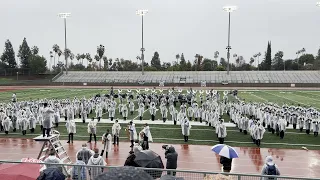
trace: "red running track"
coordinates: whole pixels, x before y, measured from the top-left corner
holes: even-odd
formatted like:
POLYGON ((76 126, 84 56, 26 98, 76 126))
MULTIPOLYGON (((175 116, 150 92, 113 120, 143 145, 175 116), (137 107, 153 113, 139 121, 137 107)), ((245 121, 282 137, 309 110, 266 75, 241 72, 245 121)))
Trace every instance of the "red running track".
MULTIPOLYGON (((234 159, 231 172, 235 173, 254 174, 260 174, 262 166, 264 165, 265 157, 268 155, 272 155, 276 164, 280 167, 281 175, 286 176, 308 177, 313 178, 320 177, 320 151, 313 151, 281 149, 253 148, 245 147, 236 147, 240 157, 239 159, 234 159)), ((219 163, 219 156, 217 156, 210 150, 211 146, 179 144, 174 145, 179 155, 178 160, 178 169, 185 170, 193 170, 219 172, 221 171, 221 166, 219 163)), ((25 157, 36 158, 41 148, 42 144, 41 142, 36 142, 31 139, 7 138, 0 138, 0 159, 5 160, 20 160, 25 157)), ((120 142, 119 148, 118 146, 113 147, 108 159, 105 161, 111 166, 119 166, 123 165, 130 149, 128 142, 120 142)), ((67 144, 66 141, 62 141, 63 144, 72 160, 75 160, 75 155, 85 141, 75 141, 74 144, 67 144)), ((150 143, 150 148, 160 155, 161 155, 165 164, 164 152, 161 147, 164 144, 150 143)), ((95 147, 101 148, 103 147, 100 141, 95 147)), ((94 148, 94 143, 87 145, 91 148, 94 148)))

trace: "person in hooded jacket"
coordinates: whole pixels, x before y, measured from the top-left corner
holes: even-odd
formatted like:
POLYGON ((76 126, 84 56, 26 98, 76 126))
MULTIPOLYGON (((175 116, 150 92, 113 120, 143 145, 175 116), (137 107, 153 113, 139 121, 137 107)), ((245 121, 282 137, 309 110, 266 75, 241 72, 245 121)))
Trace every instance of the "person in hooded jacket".
MULTIPOLYGON (((90 158, 87 165, 106 166, 106 162, 104 161, 102 156, 100 156, 99 151, 99 150, 97 147, 95 150, 94 148, 94 153, 96 153, 92 156, 90 158)), ((90 180, 92 180, 97 176, 100 174, 102 174, 104 170, 104 168, 98 167, 90 167, 88 168, 89 172, 90 180)))
MULTIPOLYGON (((280 176, 280 171, 278 167, 274 162, 272 156, 267 156, 265 162, 266 160, 266 162, 263 167, 262 170, 261 175, 279 176, 280 176)), ((266 178, 262 178, 262 180, 264 179, 265 180, 272 180, 276 178, 270 177, 264 177, 266 178)))
MULTIPOLYGON (((174 150, 176 149, 172 146, 167 146, 167 149, 165 153, 165 158, 167 159, 166 168, 167 169, 177 169, 177 167, 178 153, 174 150)), ((171 175, 175 176, 176 174, 176 172, 174 171, 167 171, 168 176, 169 175, 171 175)))
POLYGON ((46 165, 45 165, 47 169, 50 168, 58 168, 62 173, 62 167, 59 165, 52 165, 55 164, 63 164, 63 163, 57 156, 56 158, 56 153, 54 149, 52 149, 49 154, 49 155, 44 161, 44 163, 50 163, 46 165))

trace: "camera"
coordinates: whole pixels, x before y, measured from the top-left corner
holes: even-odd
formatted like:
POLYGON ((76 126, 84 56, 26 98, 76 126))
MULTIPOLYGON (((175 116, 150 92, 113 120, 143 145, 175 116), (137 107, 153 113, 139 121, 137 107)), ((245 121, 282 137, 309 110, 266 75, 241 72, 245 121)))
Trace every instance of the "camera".
POLYGON ((162 145, 162 149, 167 150, 168 150, 169 146, 170 145, 162 145))

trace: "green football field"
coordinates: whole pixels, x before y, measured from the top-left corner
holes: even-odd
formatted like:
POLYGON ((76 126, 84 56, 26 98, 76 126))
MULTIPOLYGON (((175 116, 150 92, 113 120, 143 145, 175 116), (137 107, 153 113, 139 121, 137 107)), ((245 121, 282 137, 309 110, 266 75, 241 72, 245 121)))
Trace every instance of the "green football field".
MULTIPOLYGON (((272 102, 281 105, 285 104, 292 105, 311 106, 320 109, 320 104, 319 99, 320 95, 320 91, 285 91, 265 90, 261 91, 251 90, 246 91, 240 90, 237 96, 248 102, 272 102)), ((49 99, 54 98, 58 99, 79 97, 80 98, 84 96, 89 97, 98 94, 103 94, 108 93, 108 90, 98 89, 27 89, 23 90, 19 90, 3 92, 0 93, 0 102, 10 102, 13 91, 17 94, 18 101, 42 99, 45 98, 49 99)), ((301 148, 303 145, 311 149, 320 149, 320 144, 319 137, 313 137, 313 135, 306 135, 305 132, 300 133, 298 130, 287 130, 287 132, 284 139, 282 140, 277 136, 270 133, 266 132, 262 141, 261 147, 280 148, 301 148)), ((168 125, 150 125, 151 131, 155 142, 184 144, 180 126, 168 125)), ((218 142, 215 135, 215 131, 212 127, 202 126, 193 126, 191 130, 191 134, 189 138, 189 144, 199 144, 212 145, 218 142)), ((235 128, 227 128, 228 137, 224 140, 230 145, 235 146, 254 146, 249 135, 244 135, 235 128)), ((75 140, 87 140, 88 137, 86 124, 78 123, 77 126, 77 133, 75 136, 75 140)), ((111 128, 111 124, 99 124, 98 130, 98 134, 103 134, 105 130, 111 128)), ((58 129, 62 135, 61 139, 67 139, 66 130, 63 121, 58 129)), ((23 137, 20 133, 9 132, 11 133, 5 137, 23 137)), ((31 138, 40 133, 40 129, 37 129, 34 135, 28 132, 26 137, 31 138)), ((137 120, 138 113, 135 111, 133 115, 129 115, 128 120, 132 119, 137 120)), ((144 113, 144 119, 150 119, 148 111, 144 113)), ((126 140, 126 136, 124 131, 122 131, 122 140, 126 140)), ((141 131, 142 125, 137 125, 137 131, 141 131)), ((161 119, 160 113, 157 113, 156 119, 161 119)), ((223 117, 228 122, 229 117, 225 114, 223 117)), ((117 109, 116 118, 120 118, 120 116, 117 109)), ((235 100, 232 96, 228 96, 231 101, 235 100)), ((107 114, 104 114, 103 118, 108 118, 107 114)), ((1 132, 0 137, 6 136, 1 132)), ((92 114, 89 116, 93 117, 96 115, 92 114)), ((220 94, 224 94, 222 90, 220 94)), ((121 92, 124 93, 126 89, 121 92)))

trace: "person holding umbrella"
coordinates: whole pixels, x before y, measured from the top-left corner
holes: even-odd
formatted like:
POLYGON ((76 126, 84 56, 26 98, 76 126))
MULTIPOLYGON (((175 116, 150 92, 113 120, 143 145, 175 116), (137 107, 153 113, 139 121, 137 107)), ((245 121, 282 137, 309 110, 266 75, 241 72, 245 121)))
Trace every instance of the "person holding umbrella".
POLYGON ((217 144, 211 148, 212 151, 219 155, 220 155, 220 164, 222 164, 223 168, 223 172, 228 173, 231 171, 232 167, 232 159, 236 158, 240 157, 239 156, 236 150, 230 146, 223 144, 217 144))

